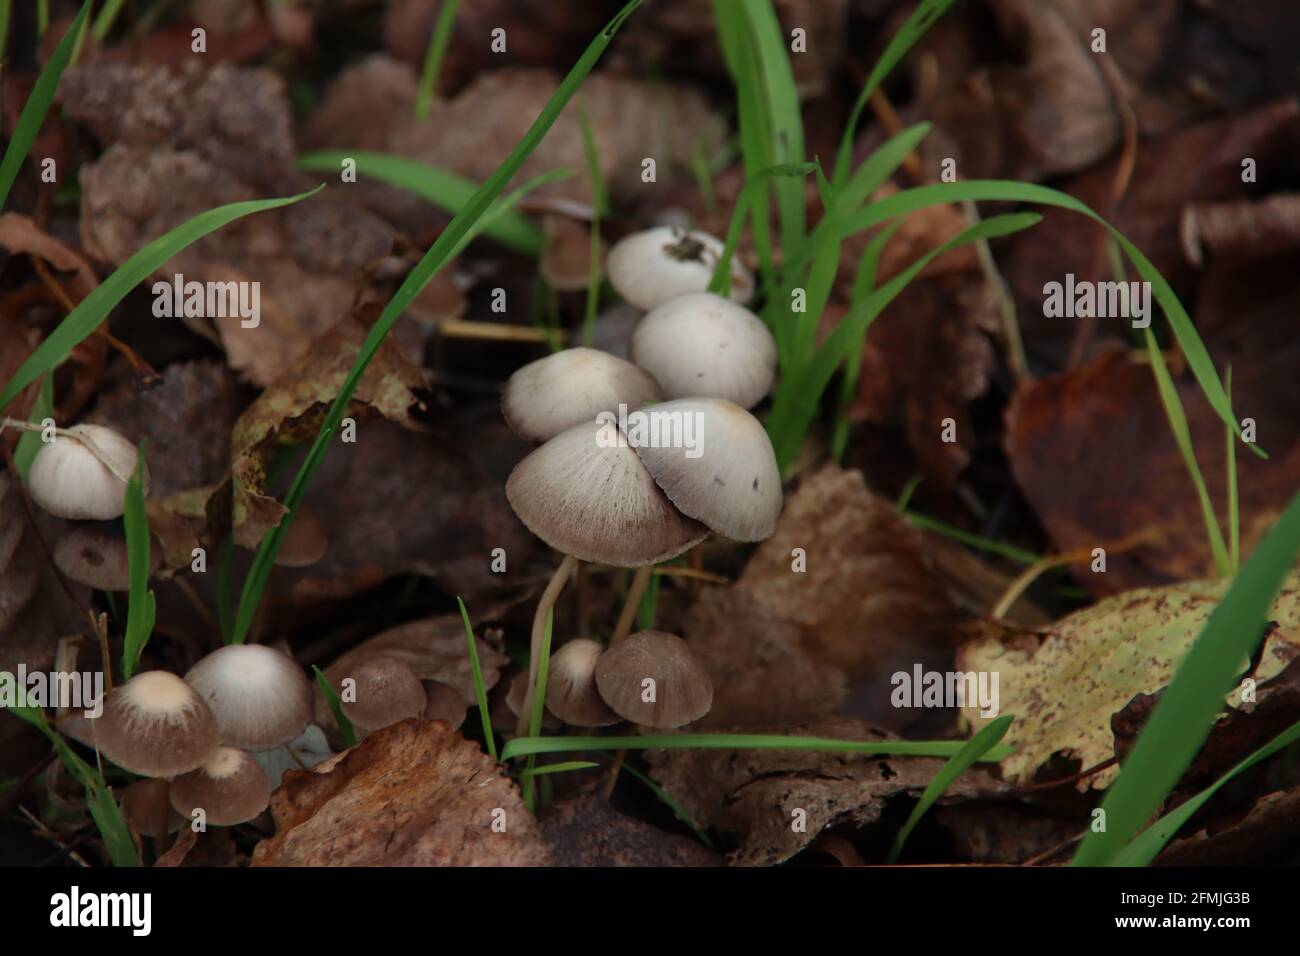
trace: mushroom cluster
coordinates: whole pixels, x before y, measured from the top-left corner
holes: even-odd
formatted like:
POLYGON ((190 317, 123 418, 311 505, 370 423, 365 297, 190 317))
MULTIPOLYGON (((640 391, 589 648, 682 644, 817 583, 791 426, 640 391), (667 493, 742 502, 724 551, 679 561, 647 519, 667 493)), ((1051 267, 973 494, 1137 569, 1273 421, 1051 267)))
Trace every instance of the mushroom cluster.
POLYGON ((767 432, 749 410, 768 396, 776 377, 777 349, 767 325, 744 306, 755 286, 750 273, 733 263, 731 299, 706 291, 723 247, 714 236, 661 226, 631 235, 612 246, 605 267, 611 284, 631 304, 646 311, 632 335, 628 361, 586 347, 563 350, 519 368, 506 384, 501 407, 506 421, 521 437, 541 444, 515 467, 506 483, 506 499, 527 528, 563 556, 538 604, 532 626, 530 663, 515 732, 527 734, 547 618, 578 561, 636 569, 623 612, 607 647, 589 638, 570 639, 550 659, 546 705, 552 715, 573 726, 596 727, 627 720, 646 727, 675 728, 701 718, 711 707, 712 685, 704 667, 681 638, 654 630, 627 635, 653 566, 685 553, 713 533, 745 543, 770 537, 783 503, 781 478, 767 432), (628 427, 634 416, 669 423, 663 432, 628 427), (693 424, 693 442, 683 441, 685 421, 693 424))

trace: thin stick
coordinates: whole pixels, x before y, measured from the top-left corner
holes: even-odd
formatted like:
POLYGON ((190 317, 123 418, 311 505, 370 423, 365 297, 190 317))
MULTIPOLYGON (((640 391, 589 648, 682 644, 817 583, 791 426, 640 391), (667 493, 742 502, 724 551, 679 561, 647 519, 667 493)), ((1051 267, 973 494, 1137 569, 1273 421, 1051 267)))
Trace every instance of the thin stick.
POLYGON ((483 340, 537 343, 547 343, 552 335, 558 336, 563 339, 566 333, 562 330, 549 331, 530 326, 524 326, 456 319, 450 319, 438 324, 437 331, 444 337, 483 340))
POLYGON ((629 588, 628 594, 616 626, 609 643, 611 647, 627 637, 630 632, 642 599, 648 585, 653 568, 649 564, 637 568, 629 588))
POLYGON ((530 648, 529 676, 524 702, 517 719, 516 735, 522 737, 529 736, 532 705, 547 617, 554 606, 568 579, 578 564, 577 559, 566 554, 551 578, 539 601, 533 621, 530 648))

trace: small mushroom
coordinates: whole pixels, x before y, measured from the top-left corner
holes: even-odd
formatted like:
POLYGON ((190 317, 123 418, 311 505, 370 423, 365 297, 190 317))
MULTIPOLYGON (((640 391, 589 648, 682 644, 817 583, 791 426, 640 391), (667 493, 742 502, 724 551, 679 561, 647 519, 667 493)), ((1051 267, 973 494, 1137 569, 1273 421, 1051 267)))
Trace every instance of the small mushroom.
POLYGON ((303 733, 312 719, 313 696, 311 685, 302 669, 286 655, 268 646, 232 644, 218 649, 195 664, 185 676, 185 680, 206 702, 216 719, 221 744, 257 752, 270 750, 293 741, 303 733))
POLYGON ((764 427, 745 409, 721 398, 680 399, 655 406, 656 413, 700 416, 697 430, 704 442, 696 452, 680 447, 636 447, 636 452, 649 473, 678 510, 708 526, 712 531, 734 540, 749 542, 767 539, 774 531, 783 503, 782 481, 771 442, 764 427))
POLYGON ((598 693, 595 681, 596 662, 605 649, 599 642, 585 638, 577 638, 563 645, 552 657, 549 665, 546 704, 552 713, 566 723, 578 727, 601 727, 619 722, 622 718, 610 709, 598 693))
MULTIPOLYGON (((82 424, 57 432, 54 441, 43 444, 33 461, 28 476, 29 490, 34 501, 46 511, 60 517, 75 519, 107 520, 120 517, 124 511, 126 485, 136 466, 138 454, 135 446, 116 432, 104 426, 82 424)), ((144 472, 144 485, 147 494, 148 474, 147 467, 144 472)))
POLYGON ((93 740, 105 757, 126 770, 146 777, 173 777, 194 770, 208 760, 219 745, 217 721, 210 709, 194 689, 179 677, 166 671, 148 671, 135 676, 109 693, 105 699, 102 714, 94 721, 93 740))
POLYGON ((458 729, 464 724, 469 706, 457 690, 444 682, 433 680, 426 680, 421 682, 425 692, 426 704, 421 716, 425 720, 440 720, 445 722, 454 730, 458 729))
MULTIPOLYGON (((715 267, 724 249, 722 241, 706 233, 686 230, 673 226, 660 226, 626 236, 611 248, 606 260, 606 272, 612 285, 626 301, 644 310, 651 310, 673 298, 690 293, 703 293, 708 287, 715 267)), ((733 258, 731 265, 732 279, 731 298, 738 302, 747 302, 753 293, 754 283, 752 275, 733 258)))
POLYGON ((654 376, 668 398, 721 397, 749 409, 760 402, 770 391, 776 378, 777 350, 773 335, 761 319, 744 307, 712 293, 702 292, 675 297, 648 312, 634 331, 629 346, 629 358, 654 376))
POLYGON ((208 825, 233 826, 253 819, 269 807, 272 788, 265 771, 249 754, 235 748, 221 747, 200 767, 173 780, 170 797, 172 806, 184 819, 193 820, 195 810, 203 809, 208 825))
MULTIPOLYGON (((73 526, 57 541, 53 550, 53 558, 60 571, 68 578, 97 590, 108 591, 126 591, 130 585, 128 550, 124 533, 120 527, 106 522, 73 526)), ((150 575, 157 570, 161 562, 161 550, 155 545, 150 545, 150 575)))
MULTIPOLYGON (((531 702, 527 702, 530 677, 528 671, 520 671, 511 679, 505 698, 507 707, 516 720, 526 724, 531 723, 531 702)), ((543 730, 555 730, 561 726, 560 720, 554 715, 543 709, 541 724, 543 730)))
POLYGON ((678 728, 708 714, 713 698, 713 686, 708 672, 686 643, 676 636, 661 631, 640 631, 605 651, 596 662, 595 681, 601 697, 615 713, 638 725, 661 729, 678 728))
POLYGON ((661 401, 664 397, 657 383, 649 373, 630 362, 591 348, 573 348, 557 352, 523 366, 512 375, 506 385, 502 401, 502 411, 507 424, 520 436, 532 441, 545 442, 571 427, 594 420, 602 412, 617 413, 620 403, 632 410, 648 403, 661 401))
POLYGON ((274 563, 279 566, 294 568, 310 566, 318 562, 325 554, 329 542, 323 526, 315 512, 310 506, 303 504, 297 508, 286 530, 274 563))
POLYGON ((181 828, 185 821, 175 812, 170 802, 170 782, 163 779, 140 779, 131 783, 123 790, 120 805, 124 819, 139 834, 155 839, 162 839, 181 828))
POLYGON ((362 732, 371 732, 409 718, 422 716, 427 704, 425 689, 409 666, 393 657, 385 655, 377 655, 358 666, 352 676, 355 682, 355 700, 342 699, 341 707, 348 719, 362 732))
MULTIPOLYGON (((556 214, 548 214, 543 218, 544 248, 538 263, 538 271, 552 288, 561 291, 574 291, 587 289, 591 280, 592 263, 590 226, 556 214)), ((600 258, 598 253, 597 264, 598 271, 600 258)))

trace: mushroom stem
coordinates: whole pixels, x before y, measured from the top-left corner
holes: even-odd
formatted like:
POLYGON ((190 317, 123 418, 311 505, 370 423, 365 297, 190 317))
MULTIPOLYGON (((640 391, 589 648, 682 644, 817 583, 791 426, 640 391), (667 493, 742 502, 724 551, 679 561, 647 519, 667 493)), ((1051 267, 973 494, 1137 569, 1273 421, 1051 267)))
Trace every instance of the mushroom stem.
POLYGON ((524 702, 517 719, 516 736, 529 736, 531 728, 530 724, 535 688, 547 618, 554 606, 568 579, 578 564, 578 559, 566 554, 551 578, 538 603, 533 621, 530 646, 529 676, 524 702))
POLYGON ((638 609, 647 587, 653 570, 651 565, 644 565, 637 568, 629 588, 627 596, 615 629, 609 643, 611 647, 629 636, 638 609))

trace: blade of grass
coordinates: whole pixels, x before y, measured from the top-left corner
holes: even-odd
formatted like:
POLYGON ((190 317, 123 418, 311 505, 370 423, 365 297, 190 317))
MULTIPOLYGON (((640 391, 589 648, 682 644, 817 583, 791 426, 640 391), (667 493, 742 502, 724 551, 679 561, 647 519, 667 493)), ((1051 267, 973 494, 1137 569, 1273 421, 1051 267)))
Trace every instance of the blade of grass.
POLYGON ((128 556, 129 584, 129 602, 122 660, 123 681, 129 681, 135 673, 142 653, 151 635, 156 614, 156 603, 153 591, 147 590, 150 562, 150 534, 145 508, 142 476, 145 465, 143 445, 139 452, 136 468, 127 486, 123 518, 128 556))
POLYGON ((897 861, 909 835, 921 819, 958 777, 983 757, 990 749, 1001 741, 1015 718, 1011 715, 1006 715, 996 719, 981 729, 954 755, 949 759, 927 786, 905 824, 898 832, 893 842, 887 860, 891 864, 897 861))
POLYGON ((390 330, 415 297, 467 239, 476 225, 546 134, 618 30, 643 0, 631 0, 593 41, 553 95, 520 142, 482 186, 467 201, 393 295, 363 343, 353 367, 342 386, 284 500, 287 512, 279 525, 263 539, 246 580, 235 622, 234 642, 243 642, 284 536, 365 371, 390 330))
POLYGON ((123 5, 124 0, 107 0, 95 18, 92 30, 92 34, 97 42, 102 44, 110 31, 123 5))
MULTIPOLYGON (((1048 187, 1002 180, 970 180, 951 183, 939 183, 904 190, 870 206, 849 218, 844 225, 846 237, 897 216, 935 205, 973 201, 1003 201, 1036 203, 1065 209, 1082 214, 1103 226, 1120 246, 1143 280, 1148 282, 1207 400, 1219 416, 1240 439, 1242 433, 1208 352, 1173 289, 1143 253, 1117 229, 1089 207, 1074 197, 1048 187)), ((1269 457, 1256 443, 1247 443, 1251 452, 1261 458, 1269 457)))
POLYGON ((313 664, 313 671, 315 679, 323 694, 333 715, 343 740, 345 748, 349 749, 355 746, 357 742, 354 729, 350 721, 342 710, 341 701, 321 669, 313 664))
POLYGON ((12 0, 0 0, 0 59, 3 59, 7 50, 9 30, 12 12, 12 0))
POLYGON ((4 407, 25 387, 60 364, 76 345, 92 334, 119 302, 140 283, 180 251, 204 236, 244 216, 289 205, 315 194, 323 185, 313 190, 291 197, 233 203, 204 212, 149 243, 127 260, 73 309, 22 364, 0 394, 0 408, 4 407))
POLYGON ((1240 773, 1281 750, 1300 740, 1300 721, 1238 763, 1215 782, 1162 817, 1132 840, 1111 862, 1116 866, 1146 866, 1156 857, 1168 842, 1215 793, 1240 773))
POLYGON ((796 456, 804 435, 816 414, 821 396, 839 366, 855 343, 861 342, 874 318, 938 255, 971 242, 1010 234, 1032 226, 1042 218, 1035 213, 1019 213, 993 217, 968 227, 952 239, 917 259, 910 267, 892 278, 850 310, 810 360, 784 380, 777 392, 767 426, 780 468, 784 472, 796 456))
MULTIPOLYGON (((779 750, 798 750, 879 755, 952 756, 960 751, 966 741, 862 741, 796 736, 737 734, 684 734, 663 735, 531 737, 515 738, 508 742, 502 752, 503 761, 538 754, 577 751, 672 749, 779 750)), ((980 759, 993 762, 1003 759, 1011 753, 1010 747, 1002 746, 989 751, 980 759)))
MULTIPOLYGON (((1234 436, 1231 429, 1225 427, 1226 437, 1226 450, 1225 457, 1227 473, 1228 505, 1229 510, 1228 519, 1230 542, 1230 558, 1233 574, 1238 573, 1240 566, 1240 522, 1237 467, 1234 436)), ((1225 374, 1225 390, 1230 403, 1232 392, 1232 370, 1229 365, 1225 374)))
POLYGON ((581 108, 579 115, 584 157, 593 199, 589 243, 589 271, 581 344, 589 348, 593 339, 598 308, 601 277, 601 219, 607 210, 606 194, 595 141, 586 110, 581 108))
MULTIPOLYGON (((32 462, 42 446, 40 433, 30 431, 22 433, 14 453, 14 464, 20 479, 25 482, 32 462)), ((27 419, 33 423, 40 423, 52 417, 54 409, 53 398, 53 376, 48 373, 41 378, 41 383, 36 400, 27 419)))
POLYGON ((1300 551, 1300 495, 1296 496, 1251 556, 1211 616, 1169 684, 1101 805, 1106 815, 1105 831, 1087 833, 1073 860, 1073 865, 1108 865, 1164 801, 1206 739, 1243 665, 1264 637, 1267 616, 1285 575, 1293 566, 1300 551))
POLYGON ((663 803, 671 810, 677 819, 692 830, 700 841, 709 849, 713 849, 713 843, 706 832, 697 825, 693 819, 681 805, 674 799, 668 791, 652 779, 626 763, 621 766, 621 771, 629 774, 642 783, 663 803))
POLYGON ((815 162, 770 166, 760 170, 752 177, 748 178, 741 190, 734 205, 723 250, 716 264, 707 291, 727 297, 731 290, 731 264, 739 244, 745 218, 749 214, 756 195, 769 178, 776 176, 804 176, 818 167, 815 162))
POLYGON ((48 0, 36 0, 37 4, 37 28, 39 37, 44 37, 49 25, 49 13, 48 0))
POLYGON ((917 527, 937 533, 973 548, 996 554, 1021 564, 1032 565, 1044 560, 1041 556, 1015 546, 977 535, 916 512, 906 511, 904 515, 910 523, 917 527))
POLYGON ((544 766, 527 768, 521 773, 521 777, 526 779, 534 777, 558 773, 568 772, 599 767, 599 763, 591 761, 569 761, 544 766))
POLYGON ((489 753, 493 760, 497 760, 498 756, 492 727, 486 689, 474 635, 467 609, 458 595, 457 601, 465 630, 477 701, 483 734, 489 753))
POLYGON ((1168 370, 1161 350, 1149 327, 1143 330, 1146 347, 1159 395, 1172 433, 1186 469, 1196 490, 1211 551, 1219 576, 1230 576, 1233 572, 1233 568, 1211 498, 1197 461, 1183 405, 1168 370))
MULTIPOLYGON (((358 174, 407 190, 446 212, 456 214, 474 197, 479 187, 472 181, 442 169, 404 157, 381 153, 362 151, 333 150, 308 153, 298 157, 297 164, 300 169, 322 172, 337 172, 343 159, 355 159, 358 174)), ((515 212, 501 216, 491 227, 484 230, 485 234, 518 252, 534 258, 542 253, 544 238, 539 228, 522 213, 515 212)))
MULTIPOLYGON (((536 669, 536 681, 532 701, 532 710, 529 716, 529 735, 535 738, 540 735, 549 671, 553 622, 553 611, 549 611, 547 616, 536 669)), ((534 794, 531 780, 524 784, 523 796, 526 807, 531 811, 533 807, 534 794)), ((527 764, 527 771, 533 771, 536 756, 530 755, 527 764)))
POLYGON ((459 0, 444 0, 441 6, 424 60, 418 88, 415 109, 415 119, 422 122, 427 116, 431 106, 441 65, 453 28, 459 0))
MULTIPOLYGON (((43 69, 22 110, 0 165, 0 208, 4 207, 15 179, 43 123, 52 101, 63 71, 68 63, 78 36, 89 14, 91 0, 86 0, 43 69)), ((45 15, 40 30, 42 36, 48 20, 48 12, 43 3, 40 9, 45 15)), ((0 401, 0 408, 7 406, 7 401, 0 401)))

